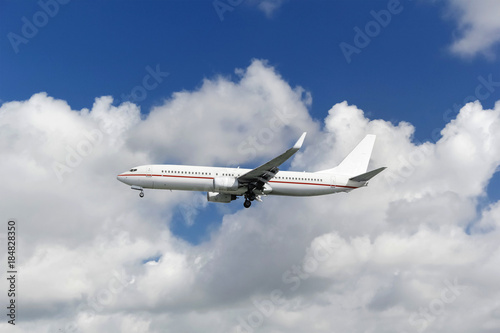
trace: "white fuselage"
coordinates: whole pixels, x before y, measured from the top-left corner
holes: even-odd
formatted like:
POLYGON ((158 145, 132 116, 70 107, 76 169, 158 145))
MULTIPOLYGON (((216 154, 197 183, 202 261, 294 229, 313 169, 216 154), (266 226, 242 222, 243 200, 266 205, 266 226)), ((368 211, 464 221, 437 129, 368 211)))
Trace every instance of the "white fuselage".
MULTIPOLYGON (((246 191, 247 187, 241 187, 235 190, 222 190, 214 188, 214 178, 223 177, 236 178, 252 170, 250 169, 196 166, 174 165, 145 165, 136 167, 117 176, 118 180, 129 185, 152 189, 182 190, 195 191, 215 191, 222 193, 241 195, 246 191)), ((291 171, 279 171, 265 186, 261 194, 295 196, 314 196, 349 191, 364 186, 365 182, 356 182, 349 180, 349 176, 337 175, 329 173, 295 172, 291 171)))

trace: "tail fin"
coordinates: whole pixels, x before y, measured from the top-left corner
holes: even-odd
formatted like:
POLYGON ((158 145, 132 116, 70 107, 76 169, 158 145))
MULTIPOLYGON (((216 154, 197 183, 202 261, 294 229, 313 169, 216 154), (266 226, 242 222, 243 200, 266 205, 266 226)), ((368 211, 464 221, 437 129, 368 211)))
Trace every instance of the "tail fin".
POLYGON ((352 175, 354 176, 359 175, 366 173, 371 154, 374 144, 376 136, 371 134, 366 136, 342 162, 336 167, 331 169, 320 171, 318 172, 325 173, 330 173, 334 172, 339 174, 352 175))

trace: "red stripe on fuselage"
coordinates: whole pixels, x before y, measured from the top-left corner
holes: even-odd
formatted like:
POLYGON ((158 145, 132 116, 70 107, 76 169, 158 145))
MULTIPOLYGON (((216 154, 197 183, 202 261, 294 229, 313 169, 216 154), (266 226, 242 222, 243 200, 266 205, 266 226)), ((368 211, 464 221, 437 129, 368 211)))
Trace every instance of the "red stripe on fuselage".
MULTIPOLYGON (((273 180, 268 182, 271 183, 291 184, 304 185, 309 185, 324 186, 328 186, 345 188, 349 188, 353 189, 360 188, 358 187, 350 186, 334 185, 328 184, 310 183, 294 182, 278 181, 273 180)), ((202 177, 188 176, 166 175, 158 175, 154 174, 150 175, 146 174, 122 174, 117 176, 144 176, 165 177, 182 178, 203 179, 215 179, 212 177, 202 177)))
POLYGON ((354 189, 359 187, 346 186, 336 185, 327 184, 311 183, 294 182, 276 181, 269 181, 269 183, 276 183, 289 184, 308 185, 327 186, 339 187, 348 188, 352 188, 354 189))
POLYGON ((213 179, 213 177, 202 177, 186 176, 170 175, 152 174, 121 174, 117 176, 121 176, 123 177, 128 176, 144 176, 149 177, 147 176, 160 177, 165 177, 184 178, 205 179, 213 179))

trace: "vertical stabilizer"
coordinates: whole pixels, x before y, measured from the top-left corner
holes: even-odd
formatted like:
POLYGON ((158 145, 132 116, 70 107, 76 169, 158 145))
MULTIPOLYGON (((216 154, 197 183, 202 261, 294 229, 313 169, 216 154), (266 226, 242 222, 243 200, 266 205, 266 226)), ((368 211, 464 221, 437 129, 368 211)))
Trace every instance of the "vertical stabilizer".
POLYGON ((342 162, 336 167, 331 169, 320 171, 318 172, 324 173, 328 173, 333 172, 341 174, 350 175, 356 176, 367 172, 368 165, 374 144, 376 136, 371 134, 366 136, 342 162))

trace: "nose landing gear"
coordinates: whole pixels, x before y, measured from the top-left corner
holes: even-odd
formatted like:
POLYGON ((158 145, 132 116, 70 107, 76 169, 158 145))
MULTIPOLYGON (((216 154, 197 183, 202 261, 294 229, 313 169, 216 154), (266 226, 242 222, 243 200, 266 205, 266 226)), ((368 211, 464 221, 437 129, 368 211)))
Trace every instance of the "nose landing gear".
POLYGON ((136 185, 132 186, 131 185, 131 189, 140 191, 139 195, 141 198, 144 197, 144 191, 142 187, 138 186, 134 186, 136 185))

